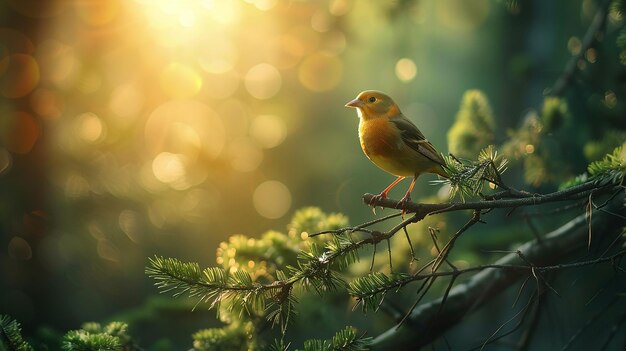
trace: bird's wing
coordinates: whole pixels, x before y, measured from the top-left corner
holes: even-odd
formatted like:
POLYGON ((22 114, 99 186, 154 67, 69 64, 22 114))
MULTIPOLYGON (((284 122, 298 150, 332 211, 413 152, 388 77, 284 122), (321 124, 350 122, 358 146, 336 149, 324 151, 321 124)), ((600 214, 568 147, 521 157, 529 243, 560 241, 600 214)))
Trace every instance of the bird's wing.
POLYGON ((393 123, 400 131, 403 142, 408 146, 437 164, 444 165, 445 163, 441 155, 434 147, 424 136, 420 130, 408 119, 404 116, 400 114, 389 118, 389 121, 393 123))

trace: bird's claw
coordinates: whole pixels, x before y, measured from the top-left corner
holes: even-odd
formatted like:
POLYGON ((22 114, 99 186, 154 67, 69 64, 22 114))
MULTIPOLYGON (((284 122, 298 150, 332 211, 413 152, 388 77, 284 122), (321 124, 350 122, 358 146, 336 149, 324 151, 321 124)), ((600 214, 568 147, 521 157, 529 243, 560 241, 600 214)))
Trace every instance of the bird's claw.
POLYGON ((403 220, 406 213, 406 207, 407 203, 411 201, 411 198, 409 194, 407 194, 399 201, 396 207, 402 209, 402 210, 401 216, 403 220))
POLYGON ((387 198, 387 194, 383 193, 380 193, 380 194, 372 196, 371 200, 370 198, 369 205, 375 207, 376 207, 376 205, 387 198))
POLYGON ((372 197, 368 203, 369 206, 372 206, 372 210, 375 216, 376 214, 376 205, 387 198, 387 194, 384 193, 384 192, 377 195, 372 196, 372 197))

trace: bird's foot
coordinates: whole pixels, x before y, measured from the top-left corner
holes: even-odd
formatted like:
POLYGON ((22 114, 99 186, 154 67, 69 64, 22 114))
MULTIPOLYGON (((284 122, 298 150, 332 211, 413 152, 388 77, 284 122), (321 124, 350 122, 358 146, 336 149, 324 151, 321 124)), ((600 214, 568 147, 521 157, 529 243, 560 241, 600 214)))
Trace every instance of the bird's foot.
POLYGON ((408 202, 411 202, 411 198, 409 193, 407 193, 398 203, 396 207, 402 209, 402 213, 401 215, 403 219, 406 212, 406 206, 408 202))
POLYGON ((380 194, 372 196, 372 197, 369 202, 369 205, 375 207, 376 207, 377 204, 386 199, 387 199, 387 195, 385 192, 381 192, 380 194))
POLYGON ((376 205, 387 198, 387 193, 383 192, 380 193, 380 194, 372 196, 372 197, 369 202, 369 206, 372 206, 372 210, 375 216, 376 214, 376 205))

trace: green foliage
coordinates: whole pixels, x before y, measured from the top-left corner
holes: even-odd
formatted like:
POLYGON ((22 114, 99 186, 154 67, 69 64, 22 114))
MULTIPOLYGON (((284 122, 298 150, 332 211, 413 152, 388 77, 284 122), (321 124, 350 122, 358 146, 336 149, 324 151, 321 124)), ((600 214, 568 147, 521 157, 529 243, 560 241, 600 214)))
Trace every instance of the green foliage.
MULTIPOLYGON (((348 326, 338 332, 329 340, 316 339, 306 340, 304 343, 304 351, 363 351, 368 350, 372 342, 372 338, 370 337, 358 336, 355 327, 348 326)), ((290 350, 290 344, 285 344, 285 340, 276 340, 266 349, 269 351, 286 351, 290 350)))
POLYGON ((622 145, 614 149, 612 153, 606 155, 602 160, 593 162, 589 165, 587 171, 590 176, 590 179, 604 184, 605 182, 617 184, 622 180, 626 171, 626 142, 622 145))
POLYGON ((337 257, 334 261, 334 263, 339 270, 344 269, 353 263, 357 262, 359 258, 357 251, 351 249, 355 244, 349 235, 344 234, 332 236, 332 238, 326 245, 327 254, 337 257))
POLYGON ((344 329, 336 333, 332 339, 328 340, 314 339, 305 341, 304 346, 304 351, 357 351, 368 350, 372 340, 371 338, 358 337, 355 328, 349 326, 344 329))
POLYGON ((524 119, 522 124, 518 129, 508 131, 509 139, 501 147, 504 156, 513 161, 518 161, 523 165, 525 181, 537 186, 547 181, 559 180, 569 175, 565 166, 560 158, 556 156, 561 151, 550 149, 548 139, 555 133, 563 129, 569 119, 568 107, 565 101, 559 97, 547 96, 544 100, 540 115, 533 111, 529 112, 524 119))
POLYGON ((243 269, 251 275, 254 281, 265 282, 271 282, 276 280, 276 271, 278 267, 293 266, 297 264, 297 257, 300 250, 307 249, 310 242, 319 242, 321 239, 304 240, 308 233, 325 229, 336 229, 347 226, 348 220, 343 214, 335 213, 327 214, 315 207, 307 207, 296 211, 287 227, 288 235, 274 230, 267 231, 258 238, 253 238, 242 235, 231 236, 227 242, 222 242, 217 251, 217 261, 226 271, 243 269))
POLYGON ((612 130, 605 133, 601 140, 595 140, 587 142, 584 146, 584 154, 587 160, 591 161, 601 159, 605 155, 611 152, 618 146, 622 144, 626 138, 626 132, 622 131, 612 130))
POLYGON ((380 272, 374 272, 366 276, 360 277, 349 283, 348 291, 352 296, 356 297, 358 302, 362 304, 362 308, 364 312, 378 309, 388 291, 394 289, 398 289, 403 285, 398 283, 400 282, 410 276, 410 275, 402 273, 398 273, 390 275, 380 272))
POLYGON ((192 335, 193 341, 193 349, 199 351, 223 351, 246 350, 256 350, 257 346, 250 336, 255 334, 251 323, 242 323, 240 324, 233 324, 227 327, 221 328, 213 328, 201 330, 192 335))
POLYGON ((306 207, 295 212, 288 226, 288 231, 290 236, 300 236, 301 233, 311 233, 323 230, 332 230, 341 228, 347 226, 348 219, 345 215, 338 213, 327 214, 316 207, 306 207))
POLYGON ((476 161, 466 161, 450 156, 444 156, 445 168, 449 178, 434 181, 434 183, 443 184, 448 184, 450 187, 450 193, 451 197, 460 196, 462 200, 470 196, 479 195, 483 189, 485 183, 492 184, 493 188, 501 184, 500 175, 506 171, 508 160, 499 153, 492 144, 478 152, 478 157, 476 161))
POLYGON ((622 16, 626 13, 626 1, 622 0, 613 0, 610 6, 610 11, 615 12, 617 15, 622 16))
POLYGON ((224 328, 211 329, 198 335, 196 342, 207 345, 220 340, 226 342, 234 337, 234 330, 244 324, 253 329, 265 319, 285 333, 289 323, 295 316, 298 300, 294 294, 295 285, 314 291, 320 294, 346 286, 335 270, 345 268, 358 259, 356 252, 358 246, 346 235, 338 235, 326 242, 320 237, 307 239, 307 235, 300 234, 323 228, 339 228, 347 225, 347 218, 341 214, 326 214, 317 208, 309 207, 296 212, 288 227, 289 235, 274 231, 267 231, 258 240, 241 235, 231 237, 228 242, 221 243, 217 253, 217 262, 223 266, 201 269, 197 263, 187 263, 171 258, 155 257, 150 259, 145 272, 157 281, 155 285, 163 292, 172 292, 175 297, 186 295, 208 305, 217 311, 222 321, 230 325, 224 328), (277 267, 286 267, 284 272, 277 267))
POLYGON ((587 168, 587 173, 582 174, 562 183, 559 188, 564 189, 590 181, 594 181, 598 184, 605 184, 609 183, 618 184, 623 181, 623 180, 626 175, 626 141, 625 143, 617 147, 610 153, 604 156, 602 160, 591 162, 587 168))
POLYGON ((104 326, 95 322, 84 323, 81 329, 70 331, 63 336, 62 348, 67 351, 125 351, 138 350, 128 333, 128 324, 114 321, 104 326))
POLYGON ((556 130, 560 128, 568 117, 568 107, 566 102, 562 99, 558 97, 551 96, 547 96, 544 100, 541 112, 541 121, 544 127, 544 132, 548 133, 556 130))
POLYGON ((84 330, 75 330, 69 332, 64 336, 62 346, 63 350, 68 351, 122 351, 122 346, 120 341, 117 337, 104 333, 91 333, 84 330))
POLYGON ((156 285, 163 292, 174 291, 175 297, 187 292, 191 297, 198 296, 203 296, 210 293, 220 286, 224 286, 226 279, 225 271, 216 269, 207 269, 204 274, 197 263, 185 263, 173 258, 154 257, 149 259, 149 265, 146 269, 146 273, 157 281, 156 285), (208 280, 208 284, 203 283, 208 280))
POLYGON ((490 144, 494 139, 495 124, 491 107, 484 93, 478 90, 469 90, 464 95, 454 123, 447 134, 449 152, 458 157, 465 158, 473 158, 483 148, 490 144))
POLYGON ((34 349, 22 338, 21 331, 21 327, 19 323, 13 319, 6 315, 0 315, 0 351, 31 351, 34 349))

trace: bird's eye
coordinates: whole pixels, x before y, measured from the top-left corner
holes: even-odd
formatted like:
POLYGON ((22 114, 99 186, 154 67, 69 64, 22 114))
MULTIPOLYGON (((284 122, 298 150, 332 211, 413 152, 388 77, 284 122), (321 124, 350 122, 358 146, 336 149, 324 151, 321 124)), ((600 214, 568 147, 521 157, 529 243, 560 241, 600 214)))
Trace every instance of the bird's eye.
POLYGON ((374 96, 371 97, 367 100, 371 103, 377 102, 376 101, 376 97, 372 97, 374 96))

